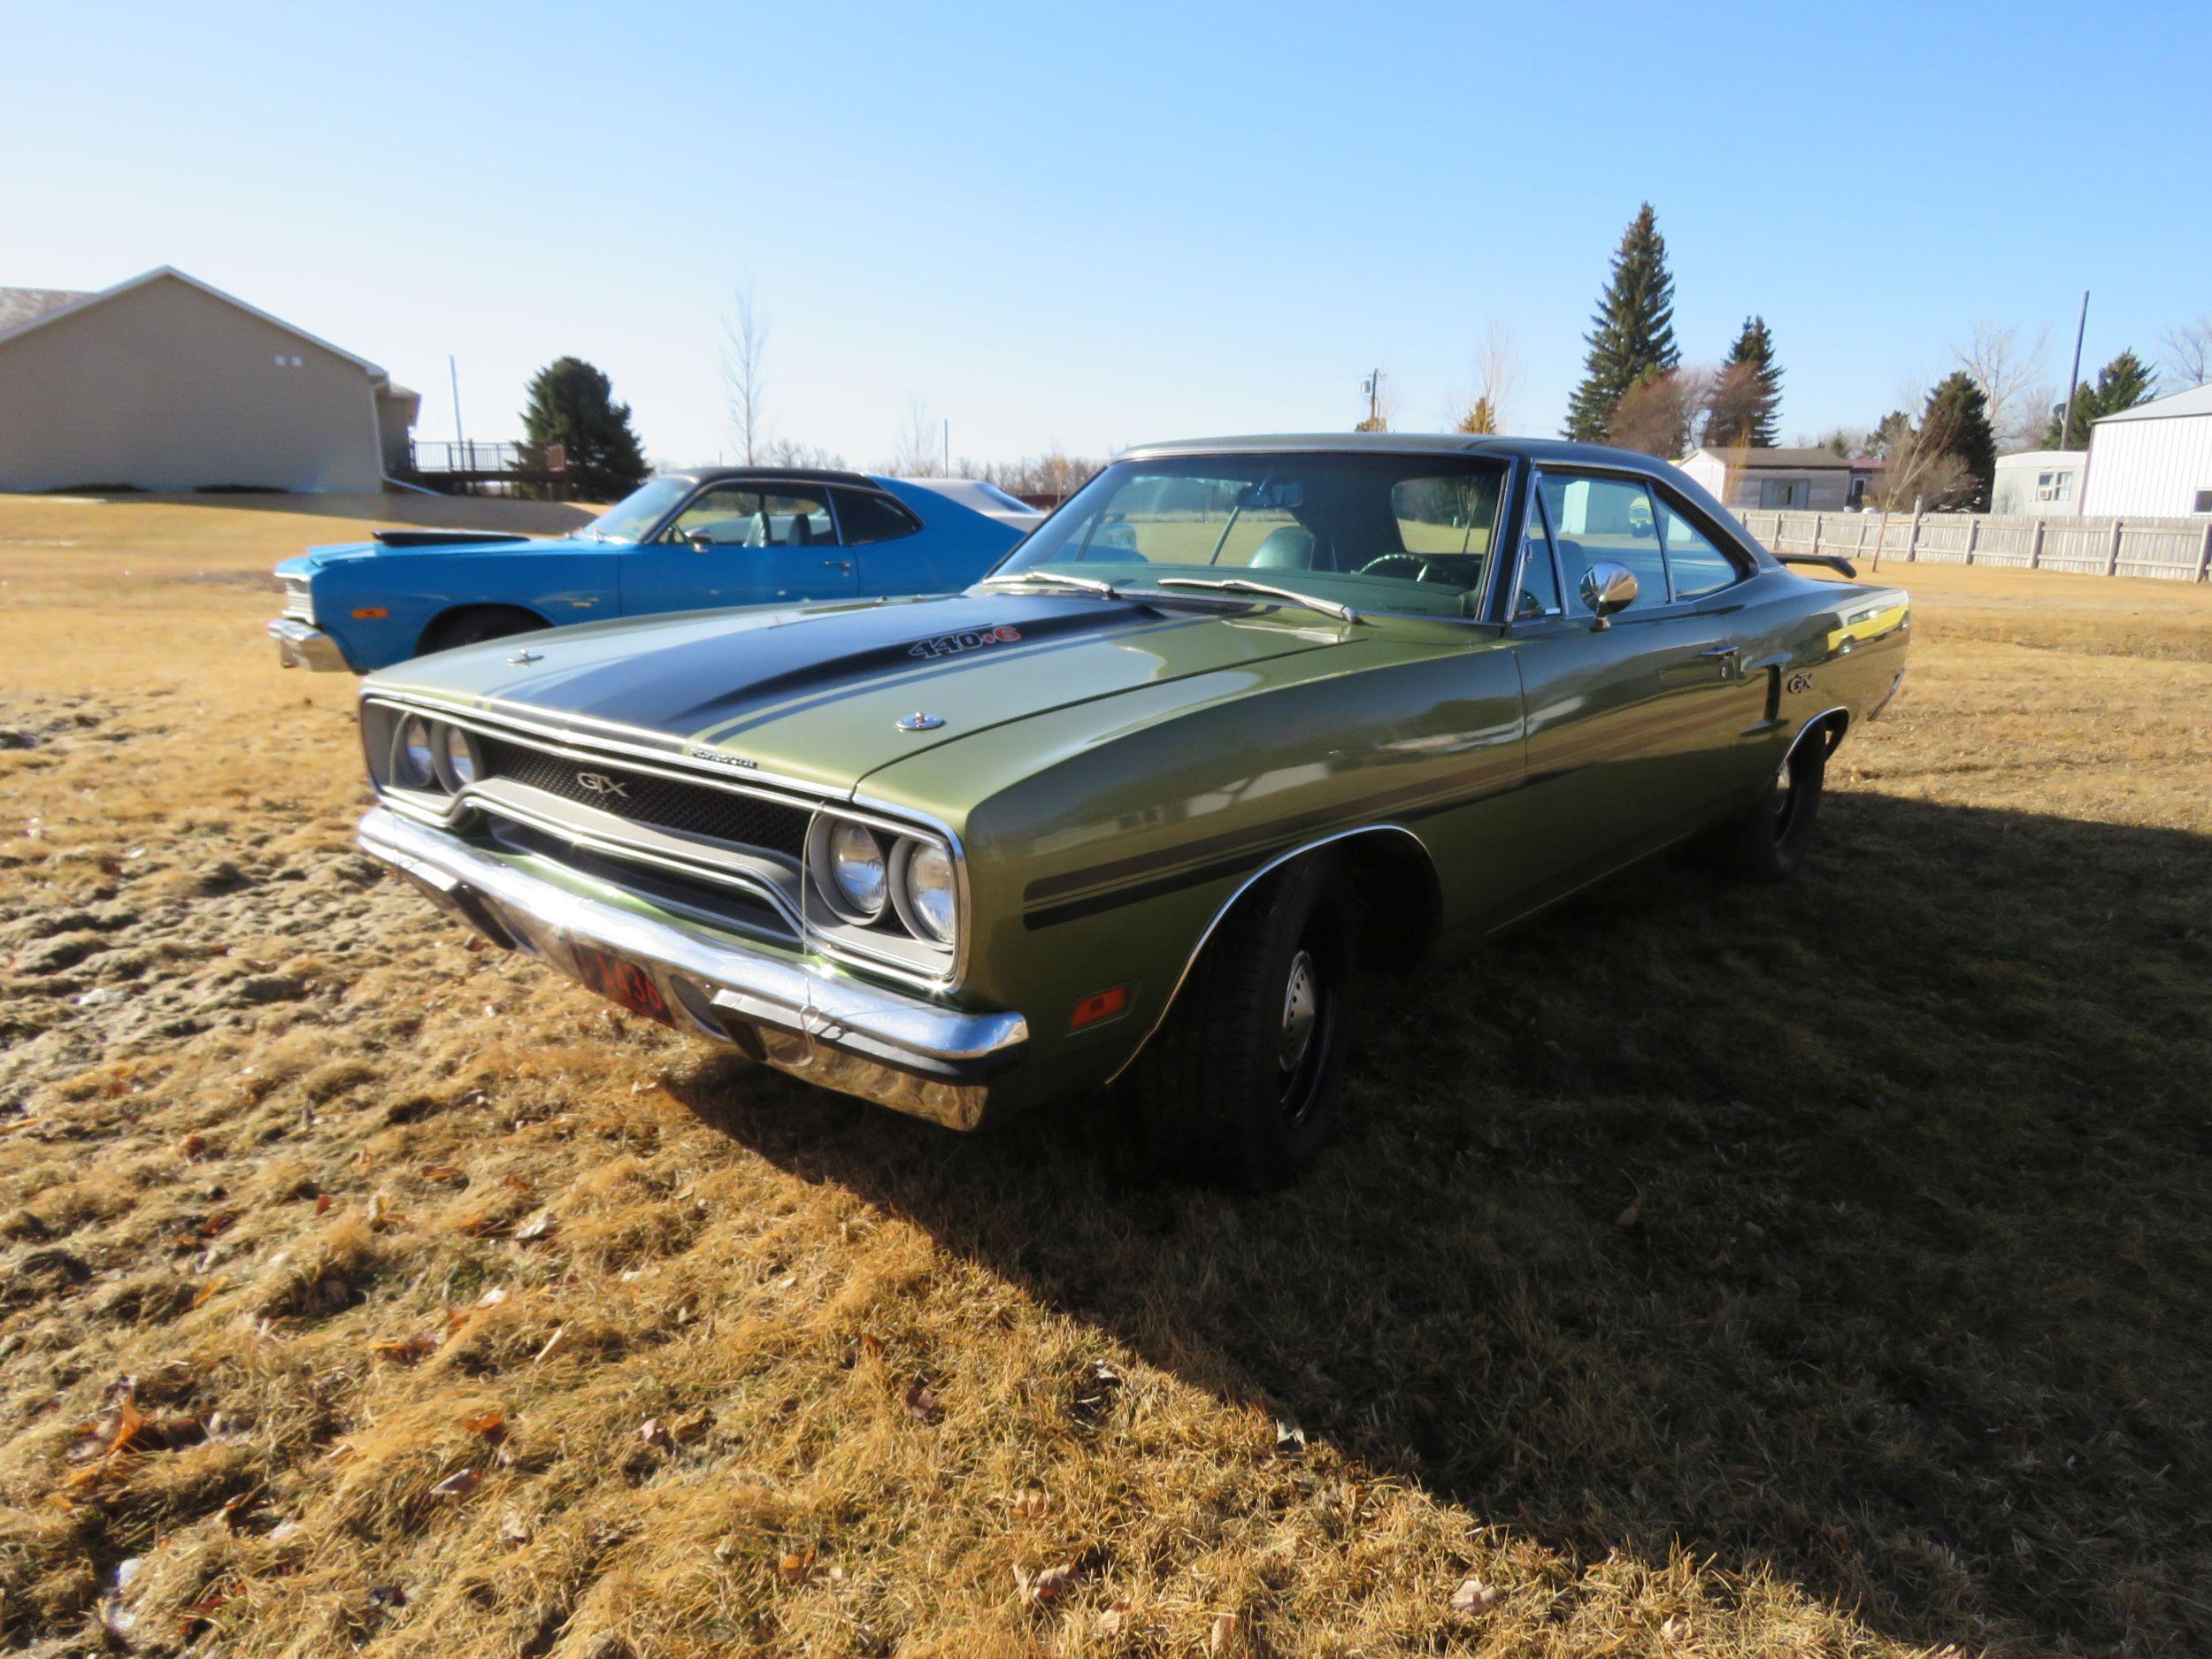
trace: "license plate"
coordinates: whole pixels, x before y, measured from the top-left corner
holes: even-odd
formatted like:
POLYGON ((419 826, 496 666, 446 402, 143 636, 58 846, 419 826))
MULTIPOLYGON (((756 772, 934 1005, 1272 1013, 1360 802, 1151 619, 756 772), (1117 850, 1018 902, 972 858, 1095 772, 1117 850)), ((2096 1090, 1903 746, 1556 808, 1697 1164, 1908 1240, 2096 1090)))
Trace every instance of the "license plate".
POLYGON ((572 942, 568 948, 577 977, 583 985, 627 1010, 673 1027, 676 1023, 657 981, 646 969, 618 956, 593 946, 572 942))

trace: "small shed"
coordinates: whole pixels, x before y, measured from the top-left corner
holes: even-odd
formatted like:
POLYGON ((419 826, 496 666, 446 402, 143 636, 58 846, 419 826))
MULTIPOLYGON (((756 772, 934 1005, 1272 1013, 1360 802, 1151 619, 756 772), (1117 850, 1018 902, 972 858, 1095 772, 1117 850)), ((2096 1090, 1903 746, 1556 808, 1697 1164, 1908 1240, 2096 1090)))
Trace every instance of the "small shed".
POLYGON ((2081 511, 2091 516, 2181 517, 2212 514, 2212 383, 2157 399, 2100 419, 2092 426, 2081 511))
POLYGON ((2032 450, 2001 456, 1996 459, 1991 510, 1993 513, 2046 517, 2077 516, 2082 512, 2083 479, 2088 457, 2087 450, 2032 450))

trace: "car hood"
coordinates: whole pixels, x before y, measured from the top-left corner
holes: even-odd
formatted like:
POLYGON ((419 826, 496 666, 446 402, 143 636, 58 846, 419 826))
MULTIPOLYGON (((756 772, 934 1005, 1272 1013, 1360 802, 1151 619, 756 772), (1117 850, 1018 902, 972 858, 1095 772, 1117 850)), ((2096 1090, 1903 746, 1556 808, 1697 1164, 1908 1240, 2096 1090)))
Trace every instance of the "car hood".
POLYGON ((451 541, 437 539, 438 533, 410 530, 397 533, 394 543, 372 541, 315 546, 275 565, 277 576, 310 576, 331 565, 378 557, 452 555, 490 556, 513 551, 541 555, 550 553, 605 553, 609 544, 581 537, 494 537, 488 533, 457 532, 451 541))
POLYGON ((1222 613, 1086 597, 974 592, 946 597, 698 613, 656 620, 586 625, 415 659, 373 676, 364 687, 463 704, 588 740, 597 737, 846 790, 880 766, 1010 721, 1189 678, 1253 671, 1271 658, 1341 645, 1347 631, 1299 611, 1222 613), (917 714, 935 722, 908 731, 898 722, 917 714))

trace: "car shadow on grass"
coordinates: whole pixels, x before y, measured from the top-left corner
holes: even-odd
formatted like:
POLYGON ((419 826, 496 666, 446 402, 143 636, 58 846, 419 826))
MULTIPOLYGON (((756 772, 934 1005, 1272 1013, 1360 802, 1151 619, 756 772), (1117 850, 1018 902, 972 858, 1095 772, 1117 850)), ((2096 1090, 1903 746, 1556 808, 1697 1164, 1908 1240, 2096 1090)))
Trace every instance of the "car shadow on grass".
POLYGON ((2201 1358, 2212 1301, 2212 844, 2194 835, 1847 793, 1830 795, 1816 864, 1788 887, 1746 889, 1665 861, 1621 877, 1460 966, 1394 987, 1363 1018, 1342 1137, 1298 1188, 1263 1199, 1181 1189, 1149 1178, 1126 1147, 1112 1102, 1086 1101, 965 1140, 711 1057, 673 1081, 699 1116, 780 1166, 838 1183, 1194 1384, 1289 1416, 1352 1457, 1585 1561, 1617 1550, 1663 1562, 1674 1544, 1732 1571, 1763 1565, 1906 1640, 2168 1651, 2206 1638, 2212 1375, 2201 1358))

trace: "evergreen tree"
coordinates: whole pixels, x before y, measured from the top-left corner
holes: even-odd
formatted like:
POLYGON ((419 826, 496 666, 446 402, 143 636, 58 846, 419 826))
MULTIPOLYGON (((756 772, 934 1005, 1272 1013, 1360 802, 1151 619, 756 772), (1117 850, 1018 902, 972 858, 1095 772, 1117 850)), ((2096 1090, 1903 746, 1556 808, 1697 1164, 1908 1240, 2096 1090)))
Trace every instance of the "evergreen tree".
POLYGON ((561 445, 565 453, 566 476, 575 493, 586 500, 614 501, 642 484, 649 471, 632 424, 630 406, 612 400, 611 380, 603 372, 582 359, 565 356, 539 372, 529 383, 522 419, 526 441, 534 446, 561 445))
POLYGON ((1672 280, 1666 265, 1664 240, 1656 229, 1655 211, 1645 202, 1624 234, 1589 334, 1586 373, 1571 403, 1564 435, 1583 442, 1602 442, 1617 406, 1632 387, 1673 371, 1680 360, 1672 329, 1672 280))
POLYGON ((2072 400, 2070 421, 2064 431, 2060 428, 2067 410, 2063 404, 2055 409, 2045 434, 2044 447, 2051 449, 2082 449, 2087 446, 2092 425, 2098 419, 2134 407, 2151 399, 2156 392, 2154 374, 2131 349, 2124 350, 2100 371, 2095 384, 2080 383, 2072 400))
POLYGON ((1463 434, 1484 435, 1496 434, 1498 428, 1495 413, 1491 400, 1486 396, 1479 396, 1457 421, 1455 430, 1463 434))
POLYGON ((1772 334, 1761 316, 1748 318, 1724 360, 1713 391, 1702 442, 1711 448, 1745 447, 1770 449, 1778 444, 1781 372, 1775 364, 1772 334))
POLYGON ((1969 373, 1960 369, 1938 384, 1930 394, 1921 426, 1922 442, 1932 454, 1947 455, 1956 460, 1972 483, 1970 493, 1959 505, 1969 511, 1986 510, 1993 484, 1996 443, 1985 394, 1969 373))

